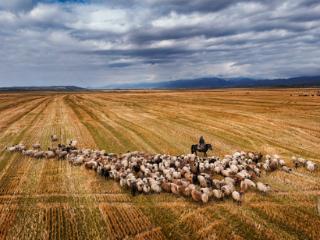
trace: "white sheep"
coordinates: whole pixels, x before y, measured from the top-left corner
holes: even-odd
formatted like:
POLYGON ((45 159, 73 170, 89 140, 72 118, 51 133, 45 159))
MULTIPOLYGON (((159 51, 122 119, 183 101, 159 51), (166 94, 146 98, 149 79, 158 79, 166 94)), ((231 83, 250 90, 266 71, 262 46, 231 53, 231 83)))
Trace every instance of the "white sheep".
POLYGON ((143 188, 143 192, 146 194, 150 193, 151 189, 149 185, 147 184, 149 183, 144 183, 143 188))
POLYGON ((235 184, 235 180, 232 178, 230 177, 226 177, 222 180, 228 185, 229 184, 234 185, 235 184))
POLYGON ((204 176, 200 175, 197 176, 197 177, 201 187, 203 188, 207 187, 207 182, 204 176))
POLYGON ((138 178, 140 179, 137 179, 136 183, 138 191, 138 192, 142 193, 143 192, 143 188, 144 184, 142 180, 143 179, 138 178))
POLYGON ((183 190, 183 195, 187 197, 191 196, 191 194, 192 190, 196 189, 196 186, 194 184, 190 184, 186 186, 183 190))
POLYGON ((177 184, 173 183, 171 183, 171 192, 176 195, 179 195, 179 186, 177 184))
POLYGON ((231 173, 236 174, 239 170, 239 168, 235 165, 231 165, 230 168, 231 173))
POLYGON ((265 194, 269 192, 271 189, 269 185, 268 184, 264 184, 261 182, 257 182, 256 185, 258 190, 263 193, 265 194))
POLYGON ((90 161, 85 163, 84 166, 89 169, 93 169, 97 168, 98 164, 96 161, 92 160, 90 161))
POLYGON ((209 197, 207 193, 200 193, 202 192, 195 190, 197 189, 193 189, 191 192, 192 199, 197 202, 207 203, 209 199, 209 197))
POLYGON ((213 191, 212 189, 212 193, 215 198, 221 200, 223 199, 224 195, 222 191, 218 189, 214 189, 213 191))
POLYGON ((34 150, 25 150, 21 153, 26 156, 33 157, 35 152, 37 151, 34 150))
POLYGON ((162 190, 160 186, 160 183, 159 182, 155 180, 150 178, 149 180, 150 184, 151 190, 152 191, 156 193, 160 193, 162 190))
POLYGON ((38 143, 34 144, 33 143, 32 148, 35 150, 41 149, 41 145, 38 143))
POLYGON ((307 170, 311 172, 315 171, 316 167, 316 164, 314 162, 307 160, 309 161, 306 161, 305 165, 307 170))
POLYGON ((35 152, 33 156, 36 158, 43 158, 44 156, 44 151, 38 151, 36 152, 35 152))
POLYGON ((243 179, 245 180, 241 181, 240 186, 240 190, 241 192, 245 192, 250 188, 256 188, 256 185, 252 180, 248 179, 243 179))
POLYGON ((292 171, 292 169, 286 166, 282 166, 281 169, 283 171, 287 173, 291 173, 292 171))
POLYGON ((233 190, 232 195, 233 200, 239 204, 241 204, 242 200, 241 193, 237 192, 238 191, 234 191, 233 190))
POLYGON ((279 165, 281 166, 285 166, 286 164, 284 160, 283 159, 279 159, 279 165))
POLYGON ((52 142, 57 142, 58 140, 58 136, 56 135, 51 135, 50 137, 52 142))
POLYGON ((10 146, 12 147, 7 147, 7 151, 12 152, 16 151, 17 150, 16 146, 10 146))
POLYGON ((58 157, 58 159, 64 159, 68 154, 68 152, 67 151, 63 151, 57 150, 56 153, 58 157))
POLYGON ((84 161, 84 156, 82 155, 78 156, 77 156, 73 162, 74 165, 81 165, 84 161))
MULTIPOLYGON (((69 144, 70 146, 75 148, 77 146, 78 142, 75 140, 71 140, 69 144)), ((102 153, 102 155, 103 155, 103 154, 102 153)))
POLYGON ((230 168, 226 169, 225 169, 221 171, 221 173, 224 177, 228 177, 231 176, 232 170, 231 172, 230 168))
POLYGON ((54 158, 55 157, 55 153, 52 151, 48 150, 47 152, 46 150, 44 154, 47 159, 54 158))
POLYGON ((181 179, 181 172, 175 171, 174 171, 172 175, 174 179, 181 179))
POLYGON ((234 185, 230 184, 229 184, 222 186, 221 189, 224 195, 227 196, 231 195, 232 193, 235 189, 234 185))
POLYGON ((126 187, 127 186, 127 182, 125 178, 121 177, 120 179, 120 183, 119 181, 121 187, 126 187))

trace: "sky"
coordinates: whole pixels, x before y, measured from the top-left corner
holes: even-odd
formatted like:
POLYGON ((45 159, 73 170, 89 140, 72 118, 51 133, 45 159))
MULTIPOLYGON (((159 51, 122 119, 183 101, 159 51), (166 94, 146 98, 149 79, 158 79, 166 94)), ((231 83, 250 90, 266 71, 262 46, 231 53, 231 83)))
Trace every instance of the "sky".
POLYGON ((226 78, 239 77, 266 78, 283 78, 301 76, 320 75, 320 0, 161 0, 75 0, 71 1, 37 0, 0 0, 0 86, 34 86, 57 85, 74 85, 86 87, 98 87, 121 83, 166 81, 171 80, 213 76, 226 78))

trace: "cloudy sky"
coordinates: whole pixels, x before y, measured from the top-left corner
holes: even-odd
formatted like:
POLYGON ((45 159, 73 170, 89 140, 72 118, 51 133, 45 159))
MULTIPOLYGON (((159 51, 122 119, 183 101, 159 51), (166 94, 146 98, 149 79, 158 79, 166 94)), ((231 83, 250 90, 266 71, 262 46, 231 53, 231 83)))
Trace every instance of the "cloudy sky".
POLYGON ((0 0, 0 86, 55 85, 101 86, 124 82, 156 81, 209 76, 273 78, 320 74, 320 0, 152 0, 76 0, 70 1, 38 0, 0 0))

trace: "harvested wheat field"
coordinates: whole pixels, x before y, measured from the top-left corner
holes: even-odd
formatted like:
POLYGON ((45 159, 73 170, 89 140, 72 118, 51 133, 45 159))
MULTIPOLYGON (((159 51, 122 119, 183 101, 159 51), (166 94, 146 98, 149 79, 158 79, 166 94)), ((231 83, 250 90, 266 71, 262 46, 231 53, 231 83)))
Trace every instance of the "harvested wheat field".
POLYGON ((16 153, 11 154, 4 150, 6 146, 19 143, 30 145, 37 142, 47 147, 51 146, 50 135, 57 134, 63 143, 70 139, 77 139, 80 147, 103 149, 109 152, 120 153, 137 150, 152 153, 183 154, 190 152, 190 145, 196 143, 201 135, 214 146, 214 151, 208 153, 220 156, 239 150, 250 151, 260 151, 264 154, 279 154, 292 167, 291 156, 300 156, 320 164, 320 96, 316 96, 317 89, 275 89, 241 90, 190 91, 144 91, 57 93, 0 93, 0 239, 320 239, 320 205, 320 171, 308 172, 304 167, 289 173, 278 171, 263 175, 260 180, 271 185, 273 191, 265 195, 254 191, 247 192, 241 207, 230 200, 212 201, 204 205, 167 193, 133 196, 114 181, 102 178, 93 171, 71 165, 65 160, 29 158, 16 153))

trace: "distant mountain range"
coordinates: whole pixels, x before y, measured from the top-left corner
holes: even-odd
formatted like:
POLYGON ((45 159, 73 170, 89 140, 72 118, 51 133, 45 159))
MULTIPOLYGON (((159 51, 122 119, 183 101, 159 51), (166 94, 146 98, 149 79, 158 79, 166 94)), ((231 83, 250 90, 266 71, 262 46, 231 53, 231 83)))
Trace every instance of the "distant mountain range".
POLYGON ((77 91, 87 91, 91 90, 116 89, 204 89, 227 88, 246 88, 279 87, 320 87, 320 76, 313 76, 309 77, 299 77, 283 79, 264 79, 240 78, 223 78, 211 77, 179 80, 158 82, 142 82, 138 83, 116 84, 109 85, 104 87, 96 88, 85 88, 74 86, 47 86, 13 87, 0 87, 0 92, 7 91, 66 91, 70 92, 77 91))
POLYGON ((75 91, 85 91, 88 89, 75 86, 29 86, 31 87, 25 86, 21 86, 23 87, 0 87, 0 92, 9 91, 9 92, 12 91, 66 91, 70 92, 75 91))
POLYGON ((320 76, 313 76, 311 77, 299 77, 283 79, 264 79, 240 78, 231 78, 227 79, 223 78, 211 77, 191 79, 176 80, 172 81, 156 82, 151 83, 149 82, 134 83, 120 84, 113 84, 102 88, 105 89, 190 89, 225 88, 242 88, 265 87, 311 87, 320 86, 320 76))

